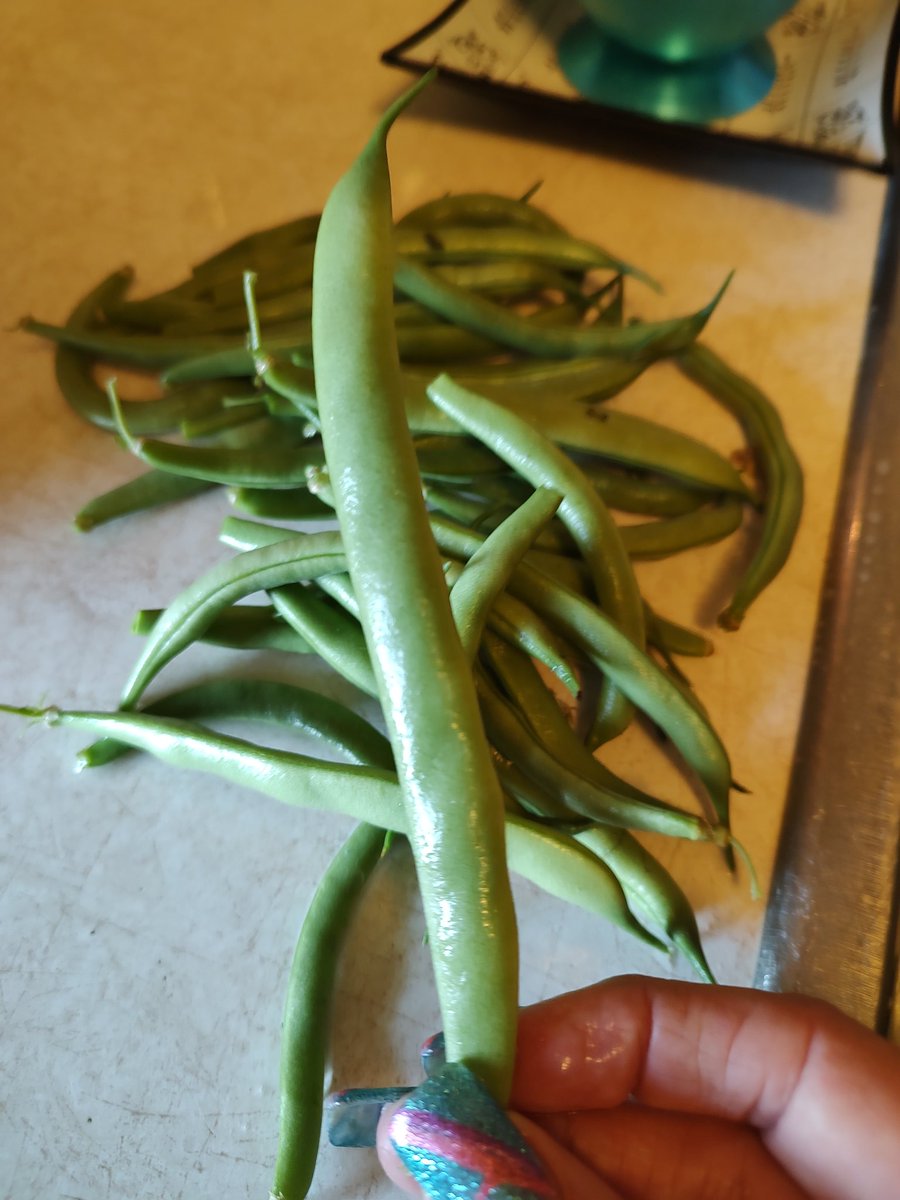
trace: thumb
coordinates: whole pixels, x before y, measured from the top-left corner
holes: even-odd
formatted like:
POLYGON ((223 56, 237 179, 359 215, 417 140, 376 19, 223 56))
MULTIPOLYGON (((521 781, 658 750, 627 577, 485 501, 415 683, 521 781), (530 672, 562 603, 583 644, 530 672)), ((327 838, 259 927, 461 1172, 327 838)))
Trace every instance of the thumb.
POLYGON ((377 1141, 378 1156, 387 1175, 406 1193, 441 1200, 451 1195, 459 1200, 481 1200, 490 1194, 491 1200, 560 1200, 561 1192, 519 1128, 498 1105, 478 1077, 461 1063, 448 1063, 400 1102, 385 1109, 379 1122, 377 1141))
POLYGON ((386 1106, 383 1110, 378 1123, 376 1145, 377 1154, 382 1168, 389 1179, 399 1188, 410 1195, 422 1197, 423 1192, 401 1161, 397 1152, 393 1145, 389 1131, 394 1115, 405 1105, 402 1100, 386 1106))

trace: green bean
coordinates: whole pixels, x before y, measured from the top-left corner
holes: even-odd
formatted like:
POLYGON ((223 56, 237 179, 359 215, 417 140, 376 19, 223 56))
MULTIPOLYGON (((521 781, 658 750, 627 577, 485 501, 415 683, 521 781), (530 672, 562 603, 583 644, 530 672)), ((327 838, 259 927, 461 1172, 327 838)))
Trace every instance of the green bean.
MULTIPOLYGON (((710 492, 691 489, 680 483, 643 473, 627 471, 606 464, 598 465, 594 460, 577 454, 574 460, 599 493, 608 507, 631 513, 658 516, 677 516, 693 511, 711 500, 710 492)), ((482 505, 492 501, 499 510, 503 503, 515 504, 524 490, 524 483, 511 478, 505 481, 492 481, 488 487, 484 481, 479 481, 477 490, 482 499, 482 505), (504 492, 505 496, 500 500, 496 494, 504 492)), ((478 515, 473 511, 470 523, 474 523, 478 515)))
POLYGON ((525 877, 551 895, 610 920, 647 944, 658 948, 659 943, 637 922, 624 901, 620 887, 611 873, 598 871, 600 864, 594 854, 582 855, 576 852, 584 849, 575 839, 560 830, 538 825, 510 814, 505 821, 507 847, 511 869, 525 877))
MULTIPOLYGON (((183 360, 175 361, 162 372, 161 379, 166 384, 214 379, 253 377, 255 373, 254 354, 246 347, 246 342, 231 339, 226 347, 212 352, 198 352, 192 355, 185 355, 183 360)), ((274 354, 289 354, 309 350, 309 336, 275 335, 269 329, 266 339, 267 352, 274 354)))
POLYGON ((710 640, 697 632, 666 619, 649 607, 645 601, 645 622, 647 630, 648 644, 668 653, 691 657, 707 657, 715 651, 710 640))
POLYGON ((95 497, 80 509, 73 520, 78 531, 86 532, 112 520, 196 495, 209 490, 216 485, 206 481, 177 476, 163 471, 151 470, 126 483, 95 497))
MULTIPOLYGON (((93 378, 94 362, 88 354, 71 346, 61 344, 57 346, 55 368, 57 383, 66 401, 85 420, 101 428, 112 429, 114 425, 106 392, 93 378)), ((134 432, 156 433, 175 428, 185 415, 213 411, 219 407, 221 391, 218 385, 206 386, 199 389, 177 389, 155 400, 121 402, 124 410, 134 432)), ((103 310, 127 288, 133 276, 131 270, 127 268, 111 274, 78 303, 64 327, 74 336, 95 332, 93 322, 98 312, 103 310)))
POLYGON ((521 559, 540 531, 556 512, 562 498, 559 493, 546 489, 538 489, 496 529, 488 537, 466 564, 453 586, 450 595, 451 610, 465 651, 470 662, 474 661, 490 610, 505 587, 512 569, 521 559))
POLYGON ((223 265, 241 272, 247 269, 253 269, 261 252, 268 253, 274 251, 281 256, 287 247, 305 244, 315 240, 321 214, 311 214, 299 217, 263 230, 256 230, 221 249, 194 267, 192 273, 195 279, 209 277, 223 265))
MULTIPOLYGON (((592 408, 570 402, 557 402, 552 396, 524 395, 514 401, 495 396, 496 401, 542 432, 545 437, 566 451, 593 455, 625 468, 647 471, 684 483, 690 488, 751 498, 748 488, 728 461, 706 445, 663 425, 628 413, 604 407, 592 408)), ((426 394, 410 389, 405 392, 409 425, 417 435, 459 432, 457 423, 431 403, 426 394)))
POLYGON ((253 262, 236 260, 222 265, 221 269, 196 278, 215 306, 235 305, 241 302, 243 295, 243 275, 248 269, 260 276, 257 293, 259 298, 263 299, 308 286, 311 282, 314 251, 314 242, 307 242, 295 246, 288 255, 279 249, 256 255, 253 262))
POLYGON ((284 489, 267 489, 240 487, 232 491, 231 500, 235 507, 248 514, 266 520, 309 520, 320 519, 332 516, 332 510, 306 488, 284 489))
POLYGON ((540 329, 523 317, 488 300, 458 288, 426 268, 407 259, 399 259, 395 269, 395 281, 402 291, 440 316, 477 335, 486 336, 508 347, 529 355, 559 358, 610 355, 627 358, 646 358, 675 353, 689 345, 701 332, 718 303, 730 278, 708 304, 692 315, 656 322, 631 324, 621 328, 598 324, 578 328, 540 329))
POLYGON ((305 473, 308 467, 321 464, 324 460, 321 444, 317 442, 310 445, 262 446, 255 449, 237 449, 187 446, 153 439, 132 440, 132 451, 145 463, 168 472, 226 485, 253 488, 294 488, 305 481, 305 473))
POLYGON ((482 443, 468 437, 433 434, 415 439, 414 446, 421 474, 427 478, 440 479, 470 478, 482 475, 506 472, 507 468, 503 461, 482 443))
MULTIPOLYGON (((93 360, 81 352, 69 346, 58 345, 55 354, 55 376, 62 395, 77 414, 95 425, 101 418, 110 421, 109 405, 106 396, 93 379, 93 360)), ((131 267, 125 267, 108 275, 79 301, 66 321, 66 328, 76 333, 91 329, 102 308, 121 297, 131 285, 134 275, 131 267)))
MULTIPOLYGON (((563 494, 559 514, 590 571, 593 591, 602 607, 636 645, 644 646, 643 610, 638 585, 618 530, 602 500, 574 463, 526 421, 488 400, 457 386, 448 376, 440 376, 427 390, 433 402, 480 439, 533 486, 548 486, 563 494)), ((598 736, 608 741, 622 732, 631 721, 632 709, 623 696, 616 696, 611 686, 604 681, 603 717, 598 736)))
POLYGON ((575 459, 609 507, 623 512, 660 517, 675 517, 694 511, 711 498, 708 490, 693 489, 684 483, 643 472, 628 471, 614 466, 575 459))
MULTIPOLYGON (((434 509, 462 525, 488 534, 514 508, 515 504, 499 504, 492 496, 489 500, 479 499, 440 487, 427 480, 424 489, 427 500, 434 509)), ((543 536, 537 539, 526 556, 532 565, 580 592, 587 592, 590 587, 590 579, 582 561, 541 549, 544 543, 543 536)), ((481 476, 476 485, 481 493, 485 490, 485 480, 481 476)))
MULTIPOLYGON (((102 738, 112 738, 149 753, 162 762, 186 770, 200 771, 294 807, 319 809, 339 813, 408 835, 407 818, 396 774, 374 767, 338 764, 283 750, 259 746, 246 740, 214 732, 186 720, 121 711, 110 713, 0 706, 0 711, 35 719, 102 738)), ((609 896, 620 914, 621 901, 610 888, 609 873, 598 869, 594 855, 564 833, 506 813, 504 820, 510 867, 559 898, 608 916, 603 906, 609 896)), ((623 918, 631 932, 637 931, 635 921, 623 918)))
POLYGON ((643 613, 638 586, 616 526, 599 496, 589 485, 576 465, 530 424, 491 401, 456 385, 449 376, 441 376, 428 387, 429 398, 458 424, 478 438, 533 487, 547 486, 563 494, 559 514, 590 570, 595 592, 604 609, 638 645, 643 645, 643 613))
POLYGON ((259 401, 255 404, 242 403, 237 406, 229 408, 224 407, 218 411, 211 414, 197 417, 189 417, 181 421, 180 434, 188 441, 209 437, 231 429, 246 425, 270 414, 261 396, 259 401))
MULTIPOLYGON (((626 831, 603 826, 593 826, 588 830, 575 831, 574 836, 608 864, 622 883, 629 901, 663 929, 669 939, 689 960, 701 978, 713 982, 691 906, 678 885, 661 864, 626 831)), ((523 656, 489 638, 484 641, 490 663, 535 734, 551 754, 587 779, 640 799, 649 797, 614 774, 586 751, 529 661, 523 656)))
MULTIPOLYGON (((20 328, 37 336, 90 353, 108 362, 151 368, 168 368, 189 359, 216 354, 237 355, 242 351, 246 355, 241 339, 233 335, 209 335, 186 338, 124 333, 102 329, 82 330, 57 326, 27 317, 20 322, 20 328)), ((279 341, 291 346, 307 344, 309 339, 309 323, 300 323, 294 327, 279 326, 279 341)), ((181 379, 188 379, 191 375, 183 375, 181 379)))
MULTIPOLYGON (((224 306, 209 306, 199 313, 194 313, 165 324, 161 329, 166 335, 191 337, 201 334, 242 332, 246 327, 246 309, 242 303, 224 306)), ((312 302, 311 288, 307 286, 279 293, 259 302, 259 316, 262 321, 276 323, 310 318, 312 302)))
POLYGON ((271 589, 269 595, 276 610, 297 634, 326 662, 339 674, 367 695, 378 696, 378 690, 364 636, 358 622, 339 607, 331 604, 316 590, 299 584, 292 584, 271 589))
POLYGON ((565 828, 570 832, 575 828, 591 827, 592 822, 575 816, 559 798, 551 795, 543 786, 511 762, 492 746, 492 753, 498 778, 507 800, 507 810, 545 827, 565 828))
MULTIPOLYGON (((328 750, 335 750, 351 763, 377 766, 389 771, 394 767, 388 740, 354 711, 322 694, 281 681, 252 678, 217 678, 167 694, 141 710, 148 714, 199 721, 227 718, 264 722, 291 729, 323 743, 328 750)), ((79 767, 95 767, 107 764, 129 750, 128 744, 105 738, 78 753, 79 767)))
POLYGON ((740 527, 743 514, 743 506, 740 500, 732 497, 723 499, 719 504, 702 508, 692 512, 671 518, 619 527, 625 548, 630 558, 643 560, 664 558, 691 548, 714 543, 728 536, 740 527))
MULTIPOLYGON (((238 605, 222 609, 195 640, 228 648, 247 650, 274 650, 292 653, 308 654, 314 651, 270 606, 256 605, 238 605)), ((132 632, 142 636, 149 635, 162 617, 165 609, 141 609, 132 621, 132 632)))
POLYGON ((124 300, 108 306, 105 311, 109 322, 117 327, 125 326, 130 329, 142 329, 148 332, 160 332, 170 323, 190 321, 202 317, 210 311, 209 305, 186 295, 183 286, 137 300, 124 300))
MULTIPOLYGON (((578 695, 580 684, 577 673, 571 662, 571 651, 544 621, 508 593, 498 596, 488 618, 489 625, 503 638, 543 664, 574 695, 578 695)), ((245 551, 284 544, 291 532, 282 528, 230 517, 223 522, 220 538, 226 544, 237 550, 245 551)), ((335 573, 316 574, 323 588, 339 598, 339 602, 355 616, 359 616, 358 604, 354 594, 351 602, 338 567, 335 573), (339 582, 340 593, 329 586, 339 582)), ((463 569, 458 563, 444 563, 446 582, 452 588, 463 569)))
POLYGON ((159 671, 203 632, 217 614, 237 601, 258 591, 273 589, 324 573, 333 573, 345 569, 345 559, 340 534, 324 533, 298 534, 276 545, 245 553, 213 567, 190 586, 169 606, 155 627, 125 686, 121 700, 122 709, 134 708, 146 688, 159 671))
POLYGON ((424 203, 411 210, 395 224, 397 229, 440 227, 447 224, 472 225, 479 226, 512 225, 552 232, 563 232, 562 226, 552 217, 523 200, 510 198, 490 193, 458 193, 444 196, 424 203))
MULTIPOLYGON (((210 335, 191 339, 169 338, 132 349, 145 353, 150 365, 164 366, 163 381, 168 384, 216 378, 251 376, 255 370, 253 357, 244 344, 235 337, 210 335)), ((501 348, 496 341, 451 325, 434 323, 426 326, 401 327, 395 333, 403 360, 410 362, 467 362, 495 356, 501 348)), ((282 353, 307 352, 309 348, 309 327, 301 323, 296 326, 278 326, 277 331, 267 330, 266 350, 282 353)), ((121 357, 128 353, 127 338, 123 336, 118 344, 104 344, 105 356, 111 358, 118 351, 121 357)), ((43 327, 46 336, 56 337, 55 327, 43 327)), ((119 357, 121 361, 137 361, 132 358, 119 357)))
POLYGON ((333 859, 316 890, 302 926, 292 962, 284 1009, 280 1077, 280 1109, 278 1147, 272 1194, 284 1200, 301 1200, 309 1193, 318 1154, 331 1014, 341 949, 351 919, 362 892, 384 851, 385 830, 363 823, 356 828, 333 859))
POLYGON ((541 262, 524 260, 510 260, 496 261, 490 260, 484 262, 442 263, 435 266, 436 273, 459 287, 481 294, 497 294, 512 298, 542 291, 557 291, 570 298, 584 303, 584 297, 577 283, 569 273, 541 262))
MULTIPOLYGON (((573 694, 577 695, 580 688, 578 676, 570 662, 571 652, 546 624, 524 605, 508 594, 499 595, 488 621, 499 635, 544 664, 573 694)), ((223 523, 220 538, 226 544, 237 550, 245 551, 282 545, 292 536, 291 531, 275 526, 229 517, 223 523)), ((452 587, 462 569, 458 564, 445 564, 444 570, 448 584, 452 587)), ((316 579, 335 578, 330 572, 316 574, 316 579)), ((358 616, 358 608, 345 604, 354 614, 358 616)))
MULTIPOLYGON (((564 232, 531 229, 523 226, 505 226, 486 228, 467 226, 442 226, 439 231, 421 230, 411 227, 397 229, 394 240, 397 254, 406 260, 419 260, 430 263, 463 262, 482 259, 501 259, 531 260, 568 270, 607 269, 642 280, 655 290, 659 290, 659 284, 645 273, 592 243, 572 237, 564 232)), ((395 279, 400 291, 407 291, 408 276, 402 271, 395 279)))
POLYGON ((635 787, 611 771, 585 747, 564 715, 556 699, 546 686, 531 660, 517 649, 488 634, 484 639, 483 655, 521 720, 531 731, 541 746, 564 766, 600 788, 654 806, 660 802, 655 797, 635 787))
MULTIPOLYGON (((616 395, 643 373, 647 363, 608 357, 515 361, 461 368, 453 376, 459 384, 501 401, 508 395, 513 408, 520 397, 536 394, 542 398, 551 396, 558 400, 584 399, 603 400, 616 395)), ((418 375, 413 367, 405 373, 410 380, 415 380, 423 390, 432 376, 418 375)))
POLYGON ((754 451, 765 481, 762 528, 758 546, 728 605, 719 616, 719 624, 728 631, 739 628, 750 605, 779 573, 788 558, 799 525, 803 502, 803 479, 801 467, 787 439, 780 417, 772 404, 755 385, 732 369, 707 346, 698 346, 678 359, 682 370, 705 389, 740 421, 754 451))
POLYGON ((693 841, 711 841, 720 845, 725 843, 721 830, 714 829, 703 819, 654 798, 639 799, 587 780, 548 753, 527 729, 514 709, 483 677, 479 677, 478 686, 485 726, 492 743, 500 752, 544 787, 549 793, 562 799, 571 812, 606 825, 651 832, 693 841))
POLYGON ((481 723, 470 672, 452 618, 447 591, 421 495, 418 469, 403 406, 397 347, 391 320, 393 237, 385 137, 396 115, 417 92, 421 82, 387 112, 356 162, 331 193, 322 216, 315 258, 313 329, 318 404, 330 476, 334 483, 339 519, 397 762, 425 912, 450 1061, 462 1061, 478 1073, 501 1103, 508 1093, 514 1055, 517 1008, 517 960, 515 918, 505 861, 502 797, 481 723))
POLYGON ((359 621, 361 613, 359 603, 353 589, 349 574, 344 573, 333 575, 323 576, 317 581, 317 585, 322 591, 340 604, 343 609, 359 621))
POLYGON ((574 833, 575 839, 595 854, 610 867, 622 886, 629 903, 652 922, 662 928, 671 944, 683 954, 701 979, 713 984, 715 980, 705 955, 691 904, 678 884, 666 869, 628 831, 599 826, 574 833))

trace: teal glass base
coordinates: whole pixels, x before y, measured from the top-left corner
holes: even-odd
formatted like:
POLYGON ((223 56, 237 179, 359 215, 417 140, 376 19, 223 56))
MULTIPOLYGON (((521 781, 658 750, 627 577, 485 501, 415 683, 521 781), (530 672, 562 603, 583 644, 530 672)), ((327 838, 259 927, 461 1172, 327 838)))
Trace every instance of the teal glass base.
POLYGON ((738 50, 723 56, 675 65, 637 52, 603 33, 591 19, 585 18, 566 31, 557 47, 559 63, 565 77, 582 96, 594 102, 666 121, 702 124, 746 111, 766 97, 776 77, 776 62, 766 37, 759 37, 738 50))

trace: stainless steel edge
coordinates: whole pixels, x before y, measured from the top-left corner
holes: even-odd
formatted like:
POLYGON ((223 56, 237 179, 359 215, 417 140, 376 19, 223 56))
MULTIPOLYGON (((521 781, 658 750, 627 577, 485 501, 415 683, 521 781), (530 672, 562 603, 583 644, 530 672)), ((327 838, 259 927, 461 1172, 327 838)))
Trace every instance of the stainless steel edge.
POLYGON ((755 984, 765 989, 809 994, 829 1001, 878 1032, 897 1035, 896 1001, 900 851, 900 256, 900 187, 894 179, 889 184, 865 346, 850 427, 841 489, 833 529, 802 721, 762 939, 755 984))

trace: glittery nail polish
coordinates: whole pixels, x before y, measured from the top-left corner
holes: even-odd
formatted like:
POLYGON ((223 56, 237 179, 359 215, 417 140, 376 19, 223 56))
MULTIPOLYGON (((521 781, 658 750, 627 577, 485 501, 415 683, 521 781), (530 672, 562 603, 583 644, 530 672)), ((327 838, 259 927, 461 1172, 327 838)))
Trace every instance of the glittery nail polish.
POLYGON ((428 1197, 438 1200, 558 1200, 560 1194, 524 1138, 477 1077, 460 1063, 448 1063, 416 1089, 391 1119, 387 1133, 401 1161, 428 1197))

